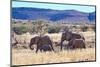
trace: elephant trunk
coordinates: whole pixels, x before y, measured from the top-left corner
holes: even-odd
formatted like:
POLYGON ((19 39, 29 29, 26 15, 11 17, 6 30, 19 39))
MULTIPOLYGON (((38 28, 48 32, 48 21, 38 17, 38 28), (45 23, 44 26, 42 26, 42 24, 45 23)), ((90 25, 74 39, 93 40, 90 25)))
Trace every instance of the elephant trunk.
POLYGON ((33 48, 32 47, 32 43, 30 43, 29 46, 30 49, 33 50, 35 49, 33 48))

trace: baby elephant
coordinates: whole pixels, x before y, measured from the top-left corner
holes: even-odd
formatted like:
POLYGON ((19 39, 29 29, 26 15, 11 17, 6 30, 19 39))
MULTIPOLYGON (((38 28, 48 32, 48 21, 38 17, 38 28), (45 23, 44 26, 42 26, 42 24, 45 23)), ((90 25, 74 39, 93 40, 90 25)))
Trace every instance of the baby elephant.
POLYGON ((82 39, 74 39, 70 40, 68 44, 68 48, 72 49, 79 48, 86 48, 85 43, 86 42, 82 39))
POLYGON ((40 48, 41 53, 43 50, 44 52, 48 51, 52 51, 51 47, 48 45, 42 45, 40 48))

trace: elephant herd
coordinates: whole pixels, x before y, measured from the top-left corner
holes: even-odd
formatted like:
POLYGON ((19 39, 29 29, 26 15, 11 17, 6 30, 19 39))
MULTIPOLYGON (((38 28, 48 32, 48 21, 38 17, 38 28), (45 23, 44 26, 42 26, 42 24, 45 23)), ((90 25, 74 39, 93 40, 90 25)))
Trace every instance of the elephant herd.
MULTIPOLYGON (((85 40, 84 36, 83 36, 79 34, 68 31, 62 33, 61 42, 59 43, 60 49, 61 51, 64 46, 63 47, 63 43, 64 41, 68 41, 67 47, 70 49, 82 48, 86 48, 85 40)), ((29 46, 29 47, 32 51, 34 48, 35 47, 31 47, 35 45, 37 47, 35 52, 37 53, 39 49, 42 53, 42 51, 54 51, 55 52, 53 45, 53 43, 49 36, 36 36, 32 38, 31 38, 29 46)))

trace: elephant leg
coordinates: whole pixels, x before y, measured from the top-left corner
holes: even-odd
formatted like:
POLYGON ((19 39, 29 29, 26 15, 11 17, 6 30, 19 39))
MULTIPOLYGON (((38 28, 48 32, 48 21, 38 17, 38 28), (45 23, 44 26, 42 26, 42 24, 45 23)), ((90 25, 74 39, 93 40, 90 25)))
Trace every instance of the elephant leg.
POLYGON ((63 41, 65 40, 62 40, 60 45, 61 45, 60 51, 61 49, 62 51, 63 41))
POLYGON ((84 48, 86 48, 85 43, 83 47, 84 48))
POLYGON ((50 44, 49 44, 51 48, 51 50, 55 51, 54 50, 52 43, 50 44))
POLYGON ((48 41, 48 42, 50 46, 48 46, 52 48, 50 49, 54 51, 53 45, 51 40, 48 41))
POLYGON ((52 41, 50 45, 52 50, 55 51, 53 47, 52 41))
POLYGON ((38 51, 38 49, 36 49, 36 54, 38 51))
POLYGON ((84 39, 84 43, 83 48, 86 48, 86 43, 84 39))
POLYGON ((83 47, 85 50, 86 46, 85 45, 87 44, 83 43, 82 45, 82 49, 83 47))
POLYGON ((73 46, 70 46, 70 49, 73 49, 73 46))
POLYGON ((61 48, 60 48, 62 51, 62 44, 63 42, 61 40, 61 48))
POLYGON ((39 48, 37 45, 36 54, 38 52, 39 48))
POLYGON ((44 49, 40 48, 40 52, 43 52, 43 50, 44 49))

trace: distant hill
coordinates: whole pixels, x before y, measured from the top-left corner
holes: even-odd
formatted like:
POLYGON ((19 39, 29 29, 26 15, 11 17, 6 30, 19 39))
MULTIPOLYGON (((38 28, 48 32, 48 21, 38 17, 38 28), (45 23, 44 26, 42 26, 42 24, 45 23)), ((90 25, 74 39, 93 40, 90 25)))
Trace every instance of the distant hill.
POLYGON ((83 22, 94 23, 96 18, 95 17, 96 13, 95 15, 95 12, 91 13, 87 13, 81 12, 74 10, 57 10, 47 9, 37 8, 23 7, 15 7, 17 8, 12 8, 12 19, 28 20, 32 20, 43 19, 56 22, 72 23, 78 23, 83 22))

